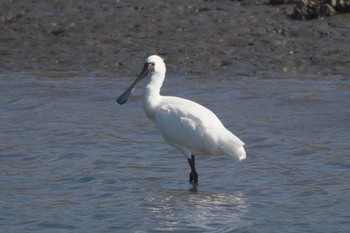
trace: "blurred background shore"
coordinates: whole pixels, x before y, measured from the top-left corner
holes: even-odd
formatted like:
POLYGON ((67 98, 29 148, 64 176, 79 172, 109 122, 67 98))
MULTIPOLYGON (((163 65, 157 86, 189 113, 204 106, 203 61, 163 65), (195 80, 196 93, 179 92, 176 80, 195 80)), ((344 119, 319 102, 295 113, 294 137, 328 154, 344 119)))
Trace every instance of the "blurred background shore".
POLYGON ((341 14, 326 18, 304 21, 293 20, 289 15, 293 10, 296 4, 271 4, 267 1, 260 0, 252 1, 197 1, 193 0, 167 1, 139 1, 135 0, 99 1, 95 0, 81 1, 68 0, 34 1, 7 0, 0 3, 0 57, 0 72, 72 72, 81 75, 100 75, 104 76, 123 75, 132 75, 138 72, 134 67, 139 67, 145 57, 151 54, 158 54, 167 59, 168 71, 180 74, 197 74, 223 72, 229 72, 233 75, 261 75, 274 73, 290 75, 316 74, 347 74, 350 63, 349 48, 350 14, 341 14))

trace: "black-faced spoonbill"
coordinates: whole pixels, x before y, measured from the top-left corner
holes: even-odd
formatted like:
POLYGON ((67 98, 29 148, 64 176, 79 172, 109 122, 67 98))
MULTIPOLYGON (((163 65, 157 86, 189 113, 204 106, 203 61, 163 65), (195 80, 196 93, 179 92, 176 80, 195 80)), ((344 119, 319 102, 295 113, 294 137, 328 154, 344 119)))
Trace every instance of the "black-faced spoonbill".
POLYGON ((143 106, 147 117, 154 121, 157 125, 163 137, 165 142, 177 149, 184 154, 187 159, 191 169, 189 177, 189 182, 193 184, 198 184, 198 176, 195 166, 195 155, 200 154, 224 154, 234 159, 242 160, 246 158, 246 153, 244 149, 244 143, 237 137, 224 127, 224 126, 218 118, 213 112, 201 105, 189 100, 177 97, 160 95, 160 90, 165 79, 166 67, 162 58, 156 55, 151 55, 145 61, 144 66, 141 72, 127 90, 117 99, 117 103, 122 104, 126 103, 134 87, 145 77, 149 74, 149 79, 144 89, 143 98, 143 106))

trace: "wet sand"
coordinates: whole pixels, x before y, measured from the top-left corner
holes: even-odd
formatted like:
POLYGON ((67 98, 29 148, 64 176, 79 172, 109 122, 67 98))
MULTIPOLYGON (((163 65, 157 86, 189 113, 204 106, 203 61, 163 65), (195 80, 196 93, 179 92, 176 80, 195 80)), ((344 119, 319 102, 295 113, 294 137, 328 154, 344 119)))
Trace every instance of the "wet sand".
POLYGON ((89 75, 114 76, 128 76, 137 74, 144 58, 151 54, 158 54, 164 57, 168 66, 168 71, 176 74, 213 75, 223 73, 231 75, 274 75, 278 76, 329 75, 341 75, 348 78, 350 63, 349 49, 350 27, 350 14, 340 14, 327 18, 308 21, 295 21, 288 16, 295 4, 269 5, 263 0, 249 1, 197 1, 193 0, 167 1, 138 1, 134 0, 102 1, 93 0, 89 1, 38 1, 30 0, 26 1, 14 0, 0 2, 0 56, 0 72, 27 72, 36 73, 59 72, 70 72, 83 76, 89 75))

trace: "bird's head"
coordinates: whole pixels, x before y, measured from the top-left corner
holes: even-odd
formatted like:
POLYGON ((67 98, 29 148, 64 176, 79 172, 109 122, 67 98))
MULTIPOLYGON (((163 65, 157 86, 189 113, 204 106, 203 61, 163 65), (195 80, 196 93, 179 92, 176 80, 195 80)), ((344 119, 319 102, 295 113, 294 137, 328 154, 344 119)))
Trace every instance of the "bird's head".
POLYGON ((166 69, 164 61, 162 58, 156 55, 150 55, 145 61, 144 65, 144 69, 148 69, 148 72, 163 73, 167 72, 166 71, 166 69))
POLYGON ((122 95, 117 99, 117 103, 121 104, 121 105, 127 102, 130 95, 135 86, 145 77, 146 77, 148 73, 153 73, 163 75, 165 75, 166 69, 164 61, 162 58, 156 55, 150 55, 145 61, 144 66, 142 70, 136 79, 122 95))

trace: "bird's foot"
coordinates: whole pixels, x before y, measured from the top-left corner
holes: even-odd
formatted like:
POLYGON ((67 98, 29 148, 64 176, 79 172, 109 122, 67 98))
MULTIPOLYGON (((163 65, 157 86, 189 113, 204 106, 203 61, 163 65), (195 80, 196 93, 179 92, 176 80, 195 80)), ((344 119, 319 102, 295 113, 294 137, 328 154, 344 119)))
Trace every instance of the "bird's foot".
POLYGON ((191 173, 189 175, 189 182, 194 185, 198 185, 198 175, 196 171, 191 171, 191 173))

